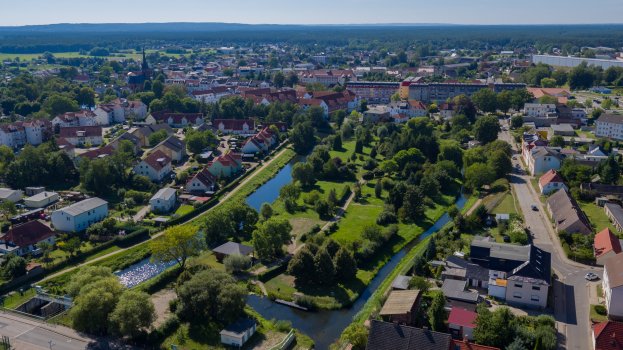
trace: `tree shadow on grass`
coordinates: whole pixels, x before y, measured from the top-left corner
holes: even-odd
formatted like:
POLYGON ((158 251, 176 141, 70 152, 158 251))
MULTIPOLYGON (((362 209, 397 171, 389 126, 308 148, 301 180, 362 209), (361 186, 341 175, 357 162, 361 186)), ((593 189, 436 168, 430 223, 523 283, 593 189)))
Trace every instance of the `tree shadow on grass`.
POLYGON ((223 327, 213 322, 207 323, 193 323, 189 324, 189 338, 198 343, 202 344, 211 345, 215 346, 220 345, 220 332, 223 327))
POLYGON ((333 285, 317 285, 315 284, 295 282, 295 286, 297 291, 308 296, 320 298, 333 298, 343 307, 350 305, 354 301, 349 294, 349 290, 357 295, 367 286, 359 278, 354 278, 348 281, 337 281, 337 283, 333 285))

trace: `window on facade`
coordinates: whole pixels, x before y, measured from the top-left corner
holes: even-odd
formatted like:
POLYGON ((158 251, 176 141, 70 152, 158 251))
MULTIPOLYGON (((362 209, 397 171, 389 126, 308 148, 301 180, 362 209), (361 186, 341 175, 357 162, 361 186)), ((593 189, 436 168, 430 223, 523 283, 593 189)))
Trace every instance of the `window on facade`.
POLYGON ((532 290, 536 290, 539 291, 540 290, 540 286, 532 286, 532 290))
POLYGON ((536 301, 536 302, 540 301, 540 299, 538 295, 531 295, 531 301, 536 301))
POLYGON ((522 297, 520 293, 515 293, 514 292, 513 297, 517 299, 521 299, 522 297))
POLYGON ((523 288, 523 285, 519 283, 515 283, 514 286, 517 288, 523 288))

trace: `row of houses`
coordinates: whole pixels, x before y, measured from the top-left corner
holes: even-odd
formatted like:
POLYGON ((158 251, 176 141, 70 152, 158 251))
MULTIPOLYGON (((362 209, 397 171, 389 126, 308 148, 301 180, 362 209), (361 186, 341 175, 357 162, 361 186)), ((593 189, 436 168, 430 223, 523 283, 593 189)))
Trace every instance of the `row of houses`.
POLYGON ((62 127, 107 126, 116 123, 123 123, 129 118, 137 120, 143 120, 147 115, 147 107, 142 101, 138 100, 117 99, 107 103, 98 105, 94 110, 83 110, 76 112, 69 112, 59 115, 52 119, 52 124, 55 128, 62 127))

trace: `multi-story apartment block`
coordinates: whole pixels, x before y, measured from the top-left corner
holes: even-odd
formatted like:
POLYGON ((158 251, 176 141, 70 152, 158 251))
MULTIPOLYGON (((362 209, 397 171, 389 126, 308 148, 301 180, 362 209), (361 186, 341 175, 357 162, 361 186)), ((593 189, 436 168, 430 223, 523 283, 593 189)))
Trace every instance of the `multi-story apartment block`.
POLYGON ((426 103, 435 102, 442 102, 460 95, 470 96, 482 89, 489 88, 496 92, 526 88, 526 84, 506 83, 497 83, 493 84, 477 83, 419 83, 409 85, 409 99, 421 101, 426 103))
POLYGON ((348 82, 346 85, 346 89, 352 92, 360 99, 364 99, 370 103, 389 103, 391 100, 391 96, 395 94, 399 91, 400 86, 400 82, 365 82, 348 82))
POLYGON ((611 114, 605 114, 600 116, 596 123, 595 135, 598 137, 605 137, 619 140, 623 140, 623 116, 611 114))

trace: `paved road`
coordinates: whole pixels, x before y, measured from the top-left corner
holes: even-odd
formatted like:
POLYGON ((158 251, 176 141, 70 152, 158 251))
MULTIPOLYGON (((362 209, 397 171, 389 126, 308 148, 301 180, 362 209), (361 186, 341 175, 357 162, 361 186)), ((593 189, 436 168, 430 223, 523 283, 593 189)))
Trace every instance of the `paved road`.
POLYGON ((0 335, 9 337, 13 349, 20 350, 34 350, 43 349, 66 350, 78 350, 87 349, 87 347, 95 342, 94 340, 80 335, 73 330, 66 327, 49 325, 30 319, 3 312, 0 316, 0 335))
MULTIPOLYGON (((559 333, 559 347, 563 349, 573 349, 582 350, 591 348, 591 328, 589 316, 589 300, 588 293, 589 283, 583 278, 587 272, 591 271, 601 276, 603 272, 601 268, 586 266, 569 260, 562 249, 558 237, 545 213, 545 208, 542 204, 536 192, 530 183, 530 176, 523 173, 514 172, 511 176, 511 183, 518 200, 521 209, 524 215, 525 223, 534 235, 534 244, 540 248, 551 253, 552 257, 552 264, 556 277, 553 281, 553 297, 554 315, 559 333), (539 211, 532 211, 531 206, 536 205, 539 211)), ((504 131, 500 134, 500 138, 514 145, 509 131, 504 131)), ((517 164, 521 165, 519 153, 513 163, 513 167, 517 164)))

